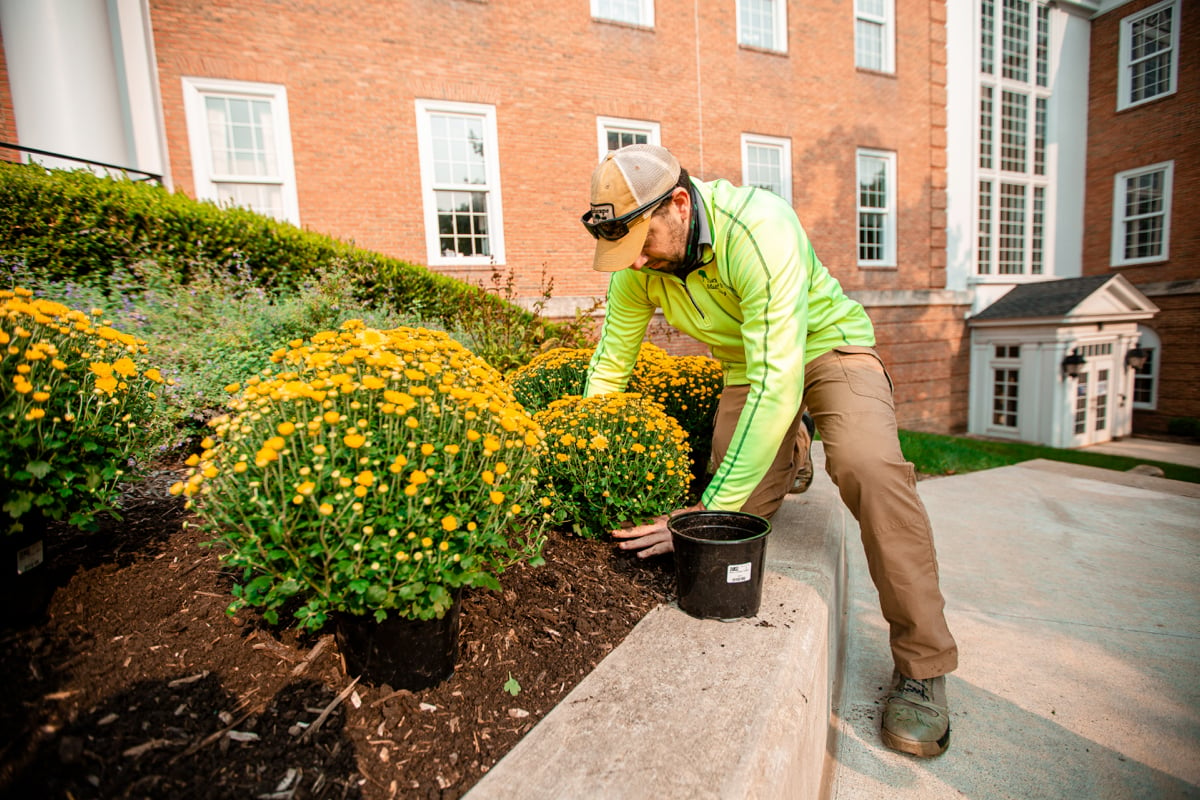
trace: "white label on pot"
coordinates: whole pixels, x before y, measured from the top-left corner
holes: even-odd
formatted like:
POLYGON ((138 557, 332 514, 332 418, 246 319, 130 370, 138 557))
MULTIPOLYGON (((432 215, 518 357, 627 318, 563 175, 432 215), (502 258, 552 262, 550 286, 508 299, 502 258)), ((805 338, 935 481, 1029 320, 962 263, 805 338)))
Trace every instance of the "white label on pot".
POLYGON ((43 563, 43 542, 40 540, 35 543, 17 552, 17 573, 22 574, 38 566, 43 563))
POLYGON ((751 581, 751 574, 752 564, 748 562, 743 564, 736 564, 728 565, 727 570, 727 583, 731 584, 751 581))

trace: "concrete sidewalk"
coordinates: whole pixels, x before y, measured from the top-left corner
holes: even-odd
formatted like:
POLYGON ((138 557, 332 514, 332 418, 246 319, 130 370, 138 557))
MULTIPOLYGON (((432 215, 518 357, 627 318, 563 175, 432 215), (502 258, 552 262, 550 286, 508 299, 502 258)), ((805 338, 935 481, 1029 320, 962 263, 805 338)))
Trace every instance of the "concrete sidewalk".
MULTIPOLYGON (((847 653, 840 696, 835 707, 829 795, 837 800, 865 798, 1200 798, 1200 489, 1198 485, 1046 461, 921 482, 919 488, 934 523, 948 621, 960 645, 960 667, 947 681, 952 721, 951 749, 938 759, 921 760, 891 752, 879 744, 879 713, 891 667, 886 630, 860 548, 848 542, 847 653)), ((1175 461, 1165 449, 1156 460, 1175 461)))
POLYGON ((1063 798, 1200 797, 1200 486, 1141 475, 1042 461, 919 483, 935 529, 948 619, 961 648, 961 667, 948 679, 953 731, 951 749, 938 759, 922 760, 894 753, 879 743, 879 716, 891 669, 886 632, 853 522, 824 471, 819 443, 813 450, 819 474, 807 494, 789 497, 773 521, 760 615, 730 623, 692 619, 672 604, 655 609, 468 794, 469 800, 521 798, 838 798, 1063 798))

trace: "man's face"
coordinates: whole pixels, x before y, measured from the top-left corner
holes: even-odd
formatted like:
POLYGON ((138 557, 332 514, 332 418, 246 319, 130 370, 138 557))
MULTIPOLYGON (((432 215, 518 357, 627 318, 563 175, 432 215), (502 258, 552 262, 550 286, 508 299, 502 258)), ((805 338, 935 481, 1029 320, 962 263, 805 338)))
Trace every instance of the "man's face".
POLYGON ((677 189, 667 207, 656 212, 649 221, 647 235, 641 252, 631 266, 634 270, 649 269, 670 273, 682 265, 686 255, 688 232, 688 223, 690 219, 690 198, 685 190, 677 189))

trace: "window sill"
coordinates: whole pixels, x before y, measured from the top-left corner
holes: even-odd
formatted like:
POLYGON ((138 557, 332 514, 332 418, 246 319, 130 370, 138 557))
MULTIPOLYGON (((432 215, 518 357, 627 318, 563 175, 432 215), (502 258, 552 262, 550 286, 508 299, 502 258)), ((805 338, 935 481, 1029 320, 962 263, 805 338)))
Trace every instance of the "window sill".
POLYGON ((876 77, 891 79, 897 79, 897 75, 894 69, 889 71, 872 69, 861 67, 856 67, 856 72, 862 75, 876 77))
POLYGON ((788 54, 786 50, 780 50, 758 46, 739 43, 738 46, 740 50, 771 56, 784 58, 788 58, 788 54))
POLYGON ((592 22, 630 30, 648 33, 654 33, 655 27, 618 20, 596 17, 592 17, 592 22))

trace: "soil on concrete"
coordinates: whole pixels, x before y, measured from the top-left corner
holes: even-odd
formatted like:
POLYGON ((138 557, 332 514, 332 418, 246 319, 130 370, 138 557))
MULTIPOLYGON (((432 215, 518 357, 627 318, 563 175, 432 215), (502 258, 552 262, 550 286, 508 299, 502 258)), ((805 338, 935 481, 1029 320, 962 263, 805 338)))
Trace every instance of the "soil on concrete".
POLYGON ((672 598, 675 581, 669 556, 643 560, 616 550, 612 543, 553 534, 545 547, 546 565, 516 567, 501 575, 502 591, 471 590, 463 597, 459 659, 452 677, 434 688, 413 692, 366 684, 347 674, 332 633, 305 634, 265 623, 256 613, 226 614, 232 580, 182 504, 165 491, 180 473, 164 467, 128 491, 120 520, 89 536, 59 526, 51 531, 49 562, 39 569, 53 592, 44 614, 33 621, 9 620, 0 632, 0 796, 16 798, 459 798, 615 647, 650 609, 672 598))

